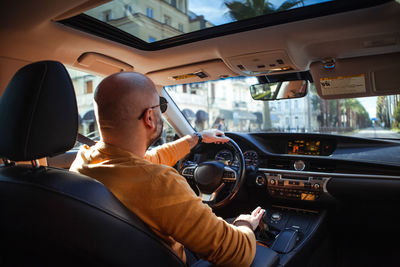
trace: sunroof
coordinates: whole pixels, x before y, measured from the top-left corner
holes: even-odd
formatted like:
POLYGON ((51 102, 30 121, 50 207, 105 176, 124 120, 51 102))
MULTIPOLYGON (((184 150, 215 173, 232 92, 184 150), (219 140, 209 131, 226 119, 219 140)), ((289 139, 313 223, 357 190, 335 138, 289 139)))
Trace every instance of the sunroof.
POLYGON ((58 21, 63 24, 85 32, 129 46, 148 51, 158 50, 216 37, 287 23, 380 5, 394 0, 286 0, 114 0, 73 17, 58 21))
POLYGON ((328 2, 331 0, 273 0, 269 1, 257 0, 188 0, 114 0, 85 12, 85 14, 136 37, 148 43, 151 43, 197 31, 233 22, 288 10, 299 9, 324 2, 328 2))

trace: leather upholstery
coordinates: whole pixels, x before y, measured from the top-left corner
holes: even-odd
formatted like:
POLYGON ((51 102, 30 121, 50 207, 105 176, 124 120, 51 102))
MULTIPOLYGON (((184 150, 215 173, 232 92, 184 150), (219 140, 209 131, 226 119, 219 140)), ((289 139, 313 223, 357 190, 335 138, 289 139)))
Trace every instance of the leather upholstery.
MULTIPOLYGON (((57 168, 24 166, 0 166, 0 266, 186 266, 172 250, 159 239, 145 224, 126 208, 104 185, 88 177, 57 168)), ((29 64, 16 73, 0 101, 0 155, 12 160, 31 160, 64 152, 73 146, 77 135, 77 125, 78 117, 75 96, 70 78, 62 64, 50 61, 29 64)))
POLYGON ((29 166, 0 167, 0 209, 2 214, 0 222, 0 266, 185 266, 183 262, 165 245, 132 213, 128 210, 100 183, 90 178, 58 169, 43 167, 34 170, 29 166))
MULTIPOLYGON (((257 244, 256 250, 256 254, 254 259, 250 267, 273 267, 278 266, 279 262, 279 254, 270 248, 264 246, 258 245, 257 244)), ((204 260, 199 260, 199 261, 192 265, 192 267, 216 267, 213 264, 204 260)))
POLYGON ((73 147, 75 142, 78 126, 78 115, 75 95, 71 80, 65 68, 61 63, 53 61, 43 61, 30 64, 19 70, 14 76, 7 87, 0 100, 0 156, 16 161, 26 161, 54 155, 62 153, 73 147))

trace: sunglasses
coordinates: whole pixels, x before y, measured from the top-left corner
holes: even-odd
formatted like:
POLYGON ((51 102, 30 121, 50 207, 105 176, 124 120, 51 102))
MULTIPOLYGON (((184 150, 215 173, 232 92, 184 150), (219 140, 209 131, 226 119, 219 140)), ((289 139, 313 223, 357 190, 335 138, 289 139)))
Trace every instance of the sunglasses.
POLYGON ((138 120, 140 120, 144 117, 145 113, 148 109, 152 109, 157 107, 161 107, 160 108, 161 113, 163 113, 167 110, 168 104, 168 102, 164 97, 160 96, 160 100, 159 104, 145 109, 141 115, 139 116, 138 120))

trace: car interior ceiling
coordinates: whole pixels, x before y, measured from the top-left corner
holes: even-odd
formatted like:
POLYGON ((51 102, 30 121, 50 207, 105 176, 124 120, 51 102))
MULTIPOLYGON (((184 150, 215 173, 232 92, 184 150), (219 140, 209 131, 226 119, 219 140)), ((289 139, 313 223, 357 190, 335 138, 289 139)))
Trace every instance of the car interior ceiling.
MULTIPOLYGON (((341 6, 329 13, 320 8, 321 15, 290 20, 265 26, 260 18, 219 26, 208 32, 200 31, 150 44, 129 38, 123 34, 112 36, 96 28, 99 24, 81 13, 108 1, 38 1, 18 2, 1 1, 0 32, 4 37, 0 43, 0 184, 1 221, 0 265, 5 266, 77 266, 91 265, 108 266, 186 266, 183 262, 145 225, 102 185, 82 175, 71 174, 68 170, 77 153, 73 148, 77 134, 77 112, 73 86, 64 66, 70 67, 103 77, 119 71, 135 71, 145 74, 154 81, 160 94, 167 94, 164 87, 182 84, 181 76, 191 74, 188 83, 212 81, 227 77, 258 76, 259 83, 300 78, 314 82, 317 94, 325 100, 400 94, 400 5, 398 1, 338 1, 341 6), (362 76, 365 80, 365 91, 349 94, 343 91, 325 96, 321 81, 328 76, 333 77, 362 76), (265 66, 271 59, 284 58, 290 66, 290 71, 264 74, 252 68, 256 61, 258 66, 265 66), (39 77, 45 81, 43 96, 38 93, 39 77), (35 114, 36 104, 40 102, 43 109, 35 114), (30 129, 25 126, 34 121, 30 129), (192 75, 201 72, 206 76, 192 75), (58 124, 55 132, 53 122, 58 124)), ((397 229, 400 216, 400 140, 376 139, 319 133, 229 132, 225 134, 232 139, 239 149, 232 149, 233 157, 243 159, 243 184, 227 202, 213 208, 215 214, 228 220, 260 206, 268 210, 255 234, 260 244, 252 266, 305 266, 310 267, 399 266, 400 233, 397 229), (318 142, 318 154, 289 154, 287 148, 303 141, 318 142), (258 166, 248 166, 242 152, 256 152, 258 166)), ((174 167, 188 180, 194 191, 198 190, 192 171, 198 166, 194 163, 213 158, 220 152, 232 148, 213 144, 204 144, 197 147, 174 167)), ((194 130, 167 92, 169 104, 166 118, 180 137, 194 130)), ((203 261, 194 266, 212 266, 203 261)), ((94 142, 81 137, 80 143, 94 142)))

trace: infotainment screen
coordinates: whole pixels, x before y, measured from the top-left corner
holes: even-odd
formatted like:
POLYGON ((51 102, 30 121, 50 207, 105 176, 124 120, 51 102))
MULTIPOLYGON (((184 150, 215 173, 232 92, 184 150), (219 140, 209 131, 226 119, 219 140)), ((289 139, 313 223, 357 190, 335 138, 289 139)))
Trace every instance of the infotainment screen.
POLYGON ((288 150, 288 154, 303 155, 321 155, 321 149, 320 144, 322 143, 318 140, 289 140, 287 146, 288 150))

